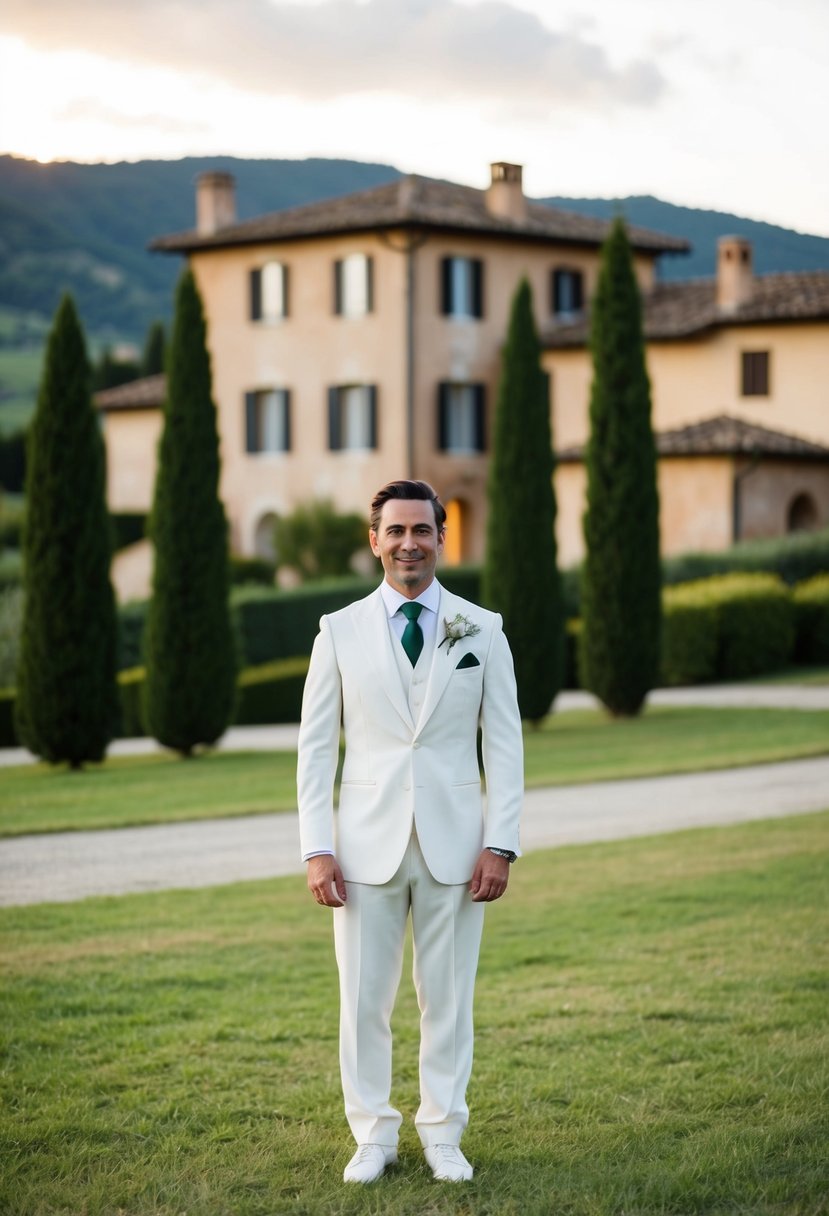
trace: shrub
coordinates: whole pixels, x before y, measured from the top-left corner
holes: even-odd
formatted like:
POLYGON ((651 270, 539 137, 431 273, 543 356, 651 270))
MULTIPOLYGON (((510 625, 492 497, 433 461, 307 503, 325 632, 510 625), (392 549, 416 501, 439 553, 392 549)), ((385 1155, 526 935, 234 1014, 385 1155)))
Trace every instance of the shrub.
POLYGON ((817 575, 796 585, 793 592, 796 634, 795 657, 799 663, 829 663, 829 573, 817 575))
POLYGON ((112 548, 116 552, 143 539, 146 534, 147 514, 137 512, 118 512, 110 514, 112 533, 112 548))
POLYGON ((571 617, 566 621, 565 630, 565 652, 564 687, 569 690, 582 688, 581 675, 581 659, 580 655, 581 647, 582 623, 580 619, 571 617))
POLYGON ((0 590, 0 688, 15 685, 20 649, 20 643, 23 619, 24 597, 22 587, 12 587, 0 590))
POLYGON ((242 585, 255 584, 273 587, 276 569, 276 563, 260 557, 247 557, 236 555, 231 555, 230 562, 230 580, 232 585, 242 585))
POLYGON ((143 638, 148 610, 148 601, 131 601, 118 608, 118 668, 120 672, 141 665, 143 661, 143 638))
POLYGON ((246 669, 239 676, 237 709, 234 721, 238 725, 293 723, 299 721, 305 680, 309 664, 309 656, 284 659, 246 669))
POLYGON ((15 723, 15 704, 16 694, 14 688, 0 688, 0 748, 11 748, 19 746, 15 723))
POLYGON ((791 660, 794 642, 794 612, 790 592, 777 575, 757 574, 732 574, 709 580, 717 600, 718 674, 722 679, 739 678, 777 670, 791 660))
POLYGON ((246 665, 257 665, 278 658, 310 654, 318 630, 320 616, 337 610, 369 593, 378 581, 354 577, 304 586, 288 591, 273 590, 252 586, 237 589, 233 601, 237 612, 242 651, 246 665))
POLYGON ((317 500, 298 506, 288 515, 278 518, 275 525, 275 546, 280 565, 297 570, 304 581, 316 580, 349 575, 352 556, 367 545, 368 523, 357 514, 339 514, 330 500, 317 500))
POLYGON ((730 573, 760 572, 778 574, 789 586, 818 573, 829 571, 829 527, 816 532, 792 534, 784 537, 741 542, 724 551, 708 553, 690 553, 664 559, 662 565, 663 583, 669 585, 730 573))
POLYGON ((660 682, 661 686, 675 686, 690 685, 712 681, 717 677, 717 610, 715 601, 705 582, 700 582, 663 590, 663 625, 660 682))
MULTIPOLYGON (((678 603, 688 612, 704 612, 707 605, 715 612, 716 654, 714 673, 717 679, 738 679, 779 669, 790 660, 794 642, 794 612, 791 593, 777 575, 757 573, 724 575, 686 584, 672 592, 669 602, 678 603)), ((695 664, 702 671, 704 660, 695 661, 690 652, 691 642, 684 646, 677 636, 675 654, 685 656, 686 671, 695 664)), ((676 627, 689 632, 696 627, 687 622, 676 627)))
POLYGON ((147 732, 143 721, 142 698, 142 688, 146 674, 144 667, 133 667, 127 670, 120 671, 118 675, 120 718, 116 731, 116 738, 132 738, 145 736, 147 732))

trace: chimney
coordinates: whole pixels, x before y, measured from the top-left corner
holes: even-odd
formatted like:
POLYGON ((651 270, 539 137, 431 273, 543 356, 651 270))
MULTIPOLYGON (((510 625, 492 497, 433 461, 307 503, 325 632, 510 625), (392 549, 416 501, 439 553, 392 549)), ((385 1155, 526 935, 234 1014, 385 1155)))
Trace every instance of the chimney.
POLYGON ((196 182, 196 223, 197 231, 200 236, 211 236, 219 230, 234 223, 236 219, 235 196, 235 181, 233 175, 223 172, 205 172, 198 176, 196 182))
POLYGON ((522 166, 503 162, 491 163, 491 183, 485 194, 486 209, 497 218, 522 221, 527 218, 527 202, 523 192, 522 181, 522 166))
POLYGON ((719 239, 718 245, 716 289, 716 300, 718 309, 724 312, 733 312, 751 297, 753 290, 753 262, 751 242, 744 238, 736 236, 724 236, 719 239))

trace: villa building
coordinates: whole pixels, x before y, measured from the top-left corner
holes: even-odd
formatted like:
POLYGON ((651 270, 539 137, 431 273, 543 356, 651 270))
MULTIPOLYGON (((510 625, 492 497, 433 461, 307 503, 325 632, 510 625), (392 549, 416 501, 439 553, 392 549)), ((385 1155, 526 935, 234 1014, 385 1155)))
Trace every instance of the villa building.
MULTIPOLYGON (((356 194, 236 222, 233 178, 209 173, 198 179, 196 230, 154 240, 151 248, 188 257, 205 304, 222 456, 222 492, 237 553, 269 552, 275 517, 310 499, 331 498, 341 510, 365 512, 373 490, 393 476, 416 476, 432 482, 448 505, 447 561, 480 560, 484 547, 488 455, 500 361, 512 297, 522 276, 529 280, 550 383, 561 557, 565 565, 580 557, 590 373, 586 334, 607 222, 532 203, 523 194, 520 166, 496 163, 486 191, 414 176, 356 194)), ((769 535, 829 522, 829 274, 753 276, 750 246, 734 237, 721 241, 716 281, 659 282, 658 259, 687 251, 687 241, 631 227, 635 272, 643 295, 645 330, 659 453, 663 549, 722 548, 736 536, 769 535)), ((163 376, 99 393, 109 462, 109 501, 113 510, 149 509, 164 392, 163 376)))

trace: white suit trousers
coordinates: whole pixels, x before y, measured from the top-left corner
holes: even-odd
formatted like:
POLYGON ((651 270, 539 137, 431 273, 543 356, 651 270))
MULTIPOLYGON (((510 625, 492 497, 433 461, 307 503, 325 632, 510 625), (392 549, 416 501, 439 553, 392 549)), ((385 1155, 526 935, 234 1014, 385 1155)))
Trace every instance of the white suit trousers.
POLYGON ((397 1144, 401 1115, 390 1103, 392 1072, 392 1040, 390 1021, 401 974, 407 916, 411 909, 414 952, 413 976, 420 1012, 420 1106, 414 1120, 422 1144, 459 1143, 469 1118, 465 1095, 473 1059, 473 999, 485 904, 472 901, 467 885, 440 885, 428 871, 414 832, 400 868, 388 883, 377 885, 347 883, 347 903, 333 912, 335 948, 340 980, 340 1062, 347 1120, 357 1143, 397 1144))

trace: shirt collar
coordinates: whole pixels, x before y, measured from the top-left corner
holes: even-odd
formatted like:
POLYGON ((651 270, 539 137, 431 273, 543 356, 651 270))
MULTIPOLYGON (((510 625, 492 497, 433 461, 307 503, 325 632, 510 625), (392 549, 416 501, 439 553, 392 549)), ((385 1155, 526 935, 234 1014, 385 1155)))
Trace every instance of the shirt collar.
POLYGON ((441 589, 437 579, 433 580, 425 590, 413 601, 409 601, 407 597, 390 586, 388 582, 384 579, 380 586, 381 593, 388 616, 393 616, 399 609, 402 604, 410 602, 417 602, 436 614, 439 609, 441 589))

